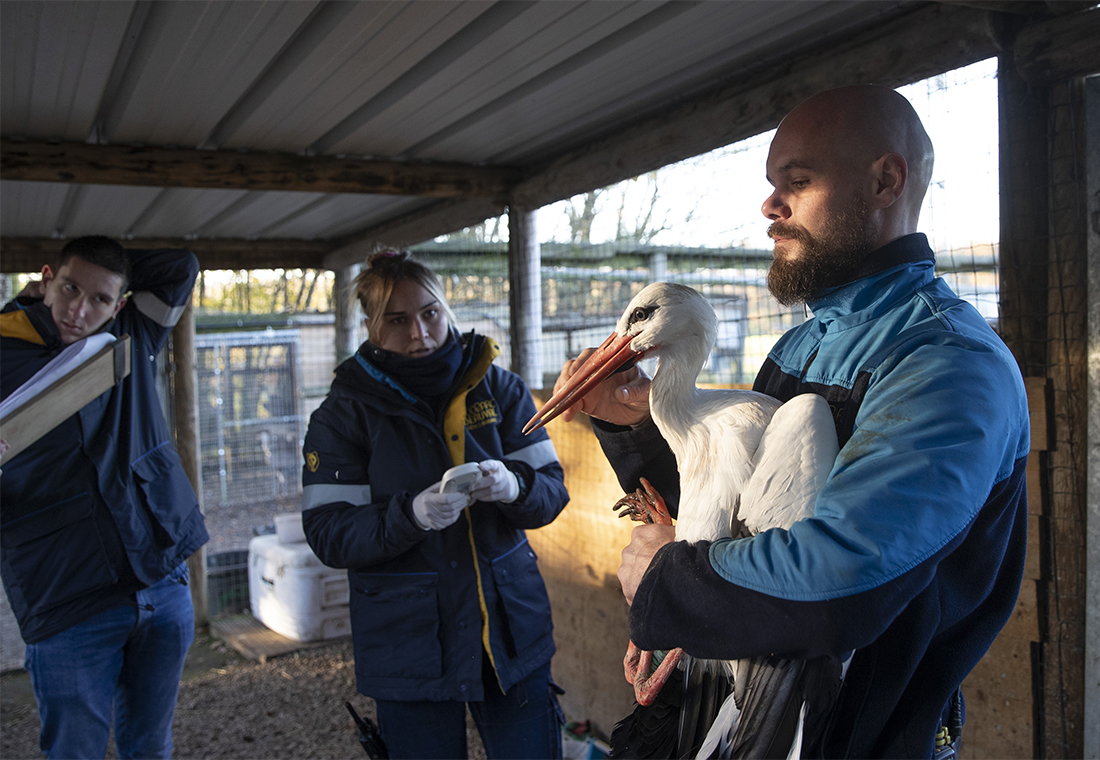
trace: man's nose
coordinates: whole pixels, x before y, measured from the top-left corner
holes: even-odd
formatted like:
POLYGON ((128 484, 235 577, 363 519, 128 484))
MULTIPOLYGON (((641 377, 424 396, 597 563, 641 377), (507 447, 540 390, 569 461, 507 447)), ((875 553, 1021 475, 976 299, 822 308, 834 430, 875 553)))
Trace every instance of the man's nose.
POLYGON ((762 205, 761 210, 764 216, 772 221, 776 221, 782 219, 786 219, 790 217, 790 208, 782 200, 779 196, 779 191, 777 190, 768 196, 762 205))
POLYGON ((83 297, 77 297, 70 302, 69 309, 69 313, 75 318, 83 319, 89 302, 83 297))

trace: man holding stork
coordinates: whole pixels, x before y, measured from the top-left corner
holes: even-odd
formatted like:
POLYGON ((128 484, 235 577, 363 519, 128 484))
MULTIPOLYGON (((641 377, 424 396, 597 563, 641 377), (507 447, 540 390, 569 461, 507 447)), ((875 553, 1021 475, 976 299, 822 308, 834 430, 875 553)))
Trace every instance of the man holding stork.
MULTIPOLYGON (((787 658, 849 657, 843 685, 820 736, 808 737, 802 752, 827 757, 929 757, 951 751, 964 718, 960 684, 991 644, 1013 610, 1022 578, 1026 540, 1025 470, 1029 439, 1027 402, 1020 372, 1009 350, 976 311, 934 275, 934 254, 916 224, 932 171, 933 146, 906 98, 889 88, 861 84, 820 93, 797 106, 779 125, 767 159, 767 176, 774 189, 762 206, 775 247, 767 284, 781 304, 805 303, 814 316, 779 339, 757 376, 754 389, 784 402, 807 391, 824 397, 832 410, 841 451, 809 518, 753 536, 692 543, 676 541, 674 527, 656 524, 635 527, 618 573, 630 610, 630 639, 643 649, 683 648, 687 654, 726 659, 774 655, 787 658)), ((636 368, 612 376, 564 413, 587 412, 623 487, 633 491, 644 475, 674 509, 679 493, 677 465, 649 414, 649 379, 636 368)), ((563 366, 558 388, 578 371, 591 350, 563 366)))

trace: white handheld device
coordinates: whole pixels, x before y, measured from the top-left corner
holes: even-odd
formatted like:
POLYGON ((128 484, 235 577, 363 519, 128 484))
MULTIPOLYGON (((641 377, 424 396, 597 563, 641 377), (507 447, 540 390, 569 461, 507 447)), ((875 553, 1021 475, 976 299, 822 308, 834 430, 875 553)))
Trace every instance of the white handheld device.
POLYGON ((468 493, 472 484, 481 477, 481 471, 477 462, 458 465, 447 470, 441 480, 440 493, 457 492, 468 493))

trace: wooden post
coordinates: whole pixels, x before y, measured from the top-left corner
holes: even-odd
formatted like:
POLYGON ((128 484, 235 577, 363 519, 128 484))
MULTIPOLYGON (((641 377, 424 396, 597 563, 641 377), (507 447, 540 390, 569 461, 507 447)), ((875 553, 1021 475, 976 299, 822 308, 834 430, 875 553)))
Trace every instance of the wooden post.
POLYGON ((522 377, 530 389, 541 389, 543 385, 541 361, 542 306, 541 289, 541 254, 537 230, 537 212, 509 207, 509 263, 511 338, 511 369, 522 377))
MULTIPOLYGON (((173 364, 175 368, 174 385, 174 406, 176 445, 181 461, 196 493, 200 509, 203 510, 203 497, 200 442, 198 418, 198 395, 195 359, 195 326, 193 308, 188 304, 172 333, 173 364)), ((196 627, 209 624, 206 567, 206 553, 204 545, 187 559, 191 580, 191 591, 196 627)))
POLYGON ((360 265, 356 264, 334 270, 335 328, 335 351, 337 364, 354 355, 358 347, 358 326, 359 318, 354 290, 354 281, 360 270, 360 265))
MULTIPOLYGON (((1088 469, 1086 423, 1088 411, 1088 303, 1086 154, 1085 85, 1083 79, 1024 80, 1018 58, 1002 54, 998 75, 1001 134, 1001 317, 999 329, 1027 377, 1044 380, 1053 432, 1047 445, 1031 452, 1028 494, 1030 519, 1029 568, 1013 618, 1035 618, 1034 637, 1030 639, 1030 659, 1021 647, 1014 661, 1030 662, 1032 746, 1016 750, 1029 757, 1084 757, 1085 735, 1097 727, 1086 715, 1086 637, 1088 610, 1086 588, 1088 562, 1086 485, 1088 469)), ((1023 727, 1027 716, 1005 720, 1003 695, 986 689, 987 700, 997 705, 998 725, 1023 727)), ((1005 756, 1006 747, 985 746, 992 756, 1005 756)), ((1006 682, 1017 677, 1015 668, 1001 668, 1006 682)), ((971 701, 967 709, 972 718, 980 708, 971 701)))
POLYGON ((1056 438, 1049 455, 1050 510, 1047 521, 1050 574, 1045 577, 1046 613, 1043 659, 1044 676, 1043 757, 1083 757, 1084 732, 1098 730, 1098 726, 1085 724, 1084 650, 1086 609, 1085 583, 1087 560, 1086 548, 1087 416, 1087 283, 1085 169, 1084 79, 1074 78, 1050 86, 1048 111, 1049 221, 1048 256, 1047 376, 1052 380, 1056 438))
POLYGON ((1084 725, 1093 728, 1085 732, 1083 757, 1100 758, 1100 707, 1100 77, 1085 79, 1087 163, 1087 219, 1094 220, 1086 226, 1088 269, 1088 403, 1088 427, 1087 542, 1087 563, 1085 701, 1084 725))

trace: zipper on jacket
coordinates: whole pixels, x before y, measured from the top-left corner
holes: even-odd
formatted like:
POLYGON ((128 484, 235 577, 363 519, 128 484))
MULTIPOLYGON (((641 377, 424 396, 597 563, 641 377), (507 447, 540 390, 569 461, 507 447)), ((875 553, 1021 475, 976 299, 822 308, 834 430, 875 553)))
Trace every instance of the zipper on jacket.
POLYGON ((815 359, 819 350, 820 349, 816 349, 810 356, 806 362, 801 372, 799 379, 800 383, 804 384, 806 376, 810 367, 815 359))

